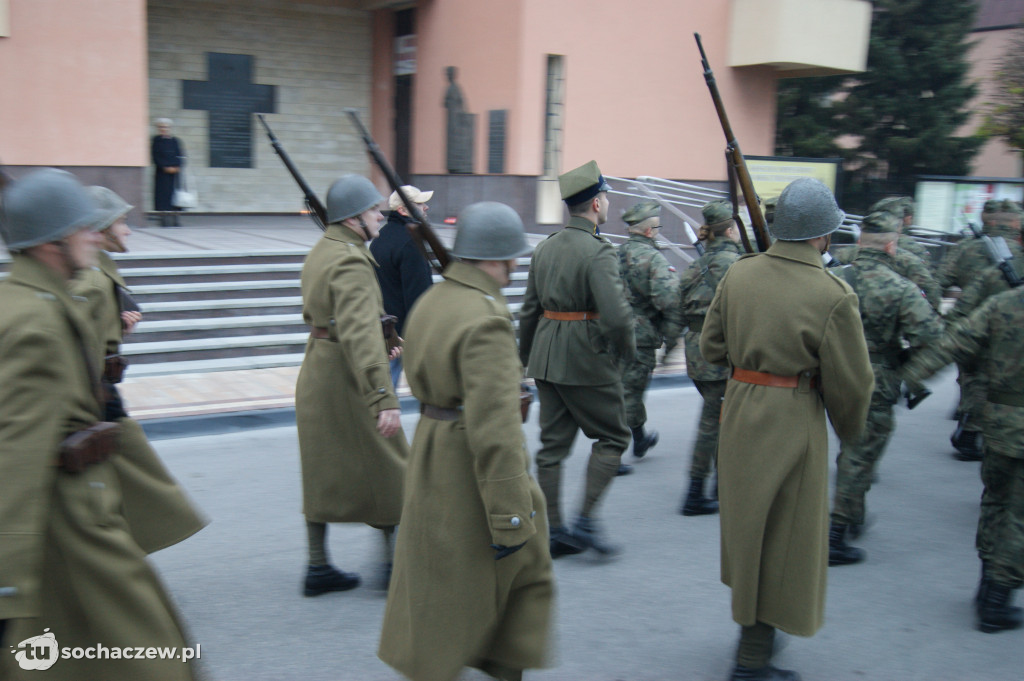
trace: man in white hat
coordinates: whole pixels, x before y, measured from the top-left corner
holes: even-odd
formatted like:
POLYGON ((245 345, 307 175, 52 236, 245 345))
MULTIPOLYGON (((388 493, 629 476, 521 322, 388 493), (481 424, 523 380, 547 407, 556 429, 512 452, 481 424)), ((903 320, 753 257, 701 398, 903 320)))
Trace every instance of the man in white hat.
MULTIPOLYGON (((397 316, 396 331, 401 336, 406 318, 414 302, 432 285, 432 274, 430 265, 418 249, 410 234, 408 225, 415 222, 396 190, 390 196, 388 202, 390 214, 378 237, 372 242, 369 248, 377 264, 376 271, 382 294, 386 314, 397 316)), ((434 191, 422 191, 413 185, 404 185, 401 191, 426 215, 434 191)), ((391 375, 393 385, 396 389, 402 370, 402 360, 400 356, 390 361, 391 375)))

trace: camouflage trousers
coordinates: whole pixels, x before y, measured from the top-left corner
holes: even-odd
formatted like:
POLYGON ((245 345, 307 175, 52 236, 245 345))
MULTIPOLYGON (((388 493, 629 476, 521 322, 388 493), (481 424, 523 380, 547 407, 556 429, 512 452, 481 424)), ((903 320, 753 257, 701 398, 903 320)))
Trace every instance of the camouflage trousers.
POLYGON ((893 406, 899 393, 899 379, 890 372, 875 371, 876 388, 872 396, 863 433, 856 441, 842 442, 837 460, 837 468, 831 518, 834 523, 846 525, 859 525, 864 523, 865 511, 865 497, 871 486, 877 462, 881 459, 894 428, 893 406))
POLYGON ((986 399, 987 385, 984 375, 973 365, 965 365, 958 363, 958 376, 957 381, 960 387, 960 394, 956 418, 963 414, 968 414, 968 420, 965 426, 965 431, 981 431, 981 418, 986 399))
POLYGON ((980 558, 988 562, 989 575, 995 583, 1012 588, 1018 588, 1024 585, 1024 459, 1006 456, 989 451, 985 453, 981 471, 984 486, 976 540, 976 544, 980 558))
POLYGON ((703 404, 698 423, 697 434, 691 457, 690 479, 703 479, 712 473, 716 459, 719 435, 721 411, 728 380, 705 381, 694 379, 692 380, 703 399, 703 404))
POLYGON ((624 368, 622 376, 622 380, 625 403, 627 425, 631 429, 643 426, 648 421, 644 402, 644 394, 650 383, 652 373, 656 366, 656 349, 649 347, 638 347, 635 360, 624 368))

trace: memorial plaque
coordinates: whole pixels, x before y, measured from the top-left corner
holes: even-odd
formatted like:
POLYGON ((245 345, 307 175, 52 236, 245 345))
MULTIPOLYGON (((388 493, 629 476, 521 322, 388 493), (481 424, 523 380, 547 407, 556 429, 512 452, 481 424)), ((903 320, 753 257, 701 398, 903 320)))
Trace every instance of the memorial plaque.
POLYGON ((250 55, 215 53, 207 53, 208 63, 208 81, 183 81, 183 108, 208 110, 209 114, 209 167, 252 168, 252 113, 274 113, 276 109, 276 86, 253 84, 252 79, 254 58, 250 55))
POLYGON ((489 115, 488 156, 488 173, 501 174, 505 172, 506 128, 507 110, 490 110, 489 115))

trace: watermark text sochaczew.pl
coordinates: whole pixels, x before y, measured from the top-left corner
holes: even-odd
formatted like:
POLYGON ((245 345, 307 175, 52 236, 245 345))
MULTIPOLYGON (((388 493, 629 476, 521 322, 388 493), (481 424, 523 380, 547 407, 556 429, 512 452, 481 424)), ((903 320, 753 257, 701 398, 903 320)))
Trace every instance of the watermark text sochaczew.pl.
POLYGON ((183 662, 201 658, 201 644, 197 644, 193 647, 107 646, 99 643, 86 647, 59 647, 54 634, 45 628, 43 634, 25 640, 10 648, 22 670, 45 670, 55 665, 60 659, 91 660, 97 659, 106 660, 175 660, 183 662))

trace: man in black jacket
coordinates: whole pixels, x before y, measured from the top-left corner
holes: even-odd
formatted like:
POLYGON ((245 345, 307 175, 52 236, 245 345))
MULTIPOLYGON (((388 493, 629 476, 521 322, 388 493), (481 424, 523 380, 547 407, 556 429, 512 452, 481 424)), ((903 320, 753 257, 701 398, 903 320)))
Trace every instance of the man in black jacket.
MULTIPOLYGON (((413 221, 397 192, 393 192, 389 198, 390 214, 378 237, 372 242, 369 248, 377 263, 376 273, 382 293, 385 312, 397 317, 396 330, 401 337, 405 320, 414 303, 432 284, 432 274, 430 265, 419 251, 411 236, 407 225, 413 221)), ((422 191, 411 185, 402 186, 403 193, 426 215, 433 191, 422 191)), ((390 361, 392 383, 396 389, 402 372, 402 360, 400 356, 390 361)))

